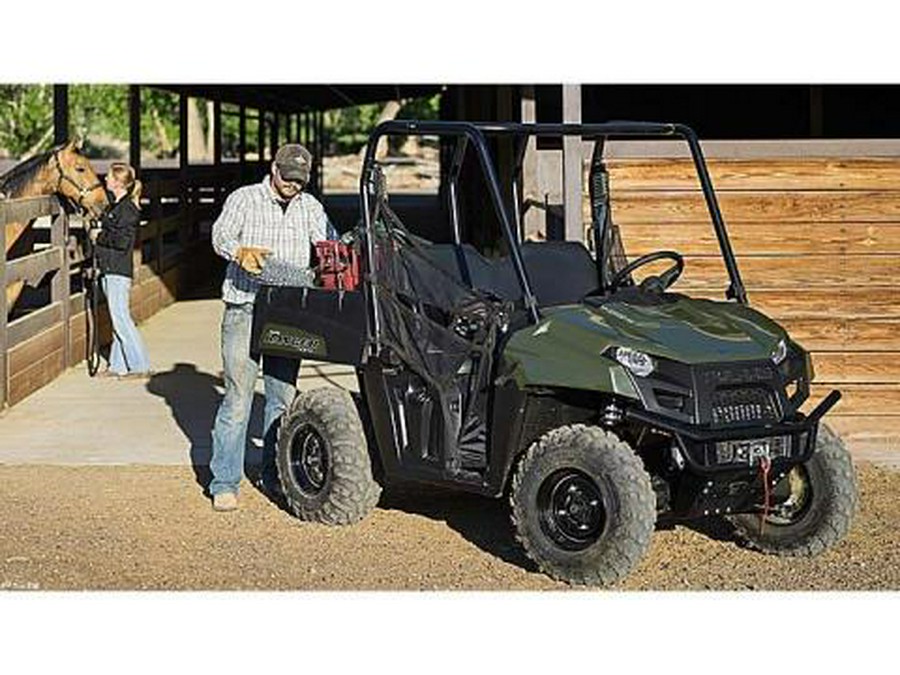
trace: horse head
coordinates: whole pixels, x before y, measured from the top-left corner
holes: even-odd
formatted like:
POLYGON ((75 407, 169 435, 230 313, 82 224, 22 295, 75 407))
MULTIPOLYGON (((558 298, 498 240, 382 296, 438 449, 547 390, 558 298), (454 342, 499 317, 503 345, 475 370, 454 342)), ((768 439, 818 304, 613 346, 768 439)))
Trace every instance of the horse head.
POLYGON ((108 197, 104 187, 85 156, 81 154, 82 139, 76 137, 52 152, 51 165, 58 174, 55 190, 93 217, 98 219, 109 205, 108 197))

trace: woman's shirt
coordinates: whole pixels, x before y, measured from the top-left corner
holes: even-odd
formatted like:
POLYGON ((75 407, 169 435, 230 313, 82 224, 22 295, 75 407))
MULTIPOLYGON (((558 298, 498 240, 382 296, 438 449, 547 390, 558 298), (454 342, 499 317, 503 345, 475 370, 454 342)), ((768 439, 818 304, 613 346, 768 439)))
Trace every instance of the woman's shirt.
POLYGON ((101 219, 101 231, 97 238, 95 253, 99 269, 101 273, 133 277, 133 258, 132 253, 138 228, 140 223, 140 211, 129 196, 125 196, 108 210, 101 219))

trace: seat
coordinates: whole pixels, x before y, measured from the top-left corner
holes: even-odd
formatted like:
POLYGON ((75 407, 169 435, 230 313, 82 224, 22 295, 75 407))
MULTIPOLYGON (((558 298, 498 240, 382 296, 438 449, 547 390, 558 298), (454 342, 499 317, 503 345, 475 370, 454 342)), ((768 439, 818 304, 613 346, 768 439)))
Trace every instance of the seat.
MULTIPOLYGON (((539 306, 549 306, 578 303, 599 285, 595 264, 586 248, 578 242, 550 241, 546 242, 525 242, 521 249, 524 264, 539 306)), ((491 260, 484 257, 472 245, 434 244, 427 249, 432 260, 462 283, 471 282, 473 288, 489 291, 504 299, 514 301, 522 297, 521 287, 510 257, 491 260)))
POLYGON ((599 285, 597 267, 589 252, 580 242, 570 241, 548 241, 544 242, 527 242, 522 245, 522 256, 539 306, 550 306, 579 303, 589 293, 597 289, 599 285))

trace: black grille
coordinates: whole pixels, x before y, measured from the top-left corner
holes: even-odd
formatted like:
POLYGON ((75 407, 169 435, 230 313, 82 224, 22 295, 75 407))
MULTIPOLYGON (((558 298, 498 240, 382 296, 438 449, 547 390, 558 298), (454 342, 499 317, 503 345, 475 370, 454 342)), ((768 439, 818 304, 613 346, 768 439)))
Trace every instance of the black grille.
POLYGON ((778 419, 778 411, 774 398, 769 390, 758 387, 751 388, 736 388, 720 389, 712 393, 711 402, 711 422, 716 425, 730 425, 761 421, 772 421, 778 419))

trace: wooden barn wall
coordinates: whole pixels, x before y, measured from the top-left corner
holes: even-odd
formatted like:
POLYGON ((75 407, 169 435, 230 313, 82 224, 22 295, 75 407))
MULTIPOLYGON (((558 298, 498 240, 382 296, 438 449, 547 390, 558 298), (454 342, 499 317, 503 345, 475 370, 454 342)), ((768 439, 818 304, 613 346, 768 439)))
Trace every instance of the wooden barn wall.
MULTIPOLYGON (((9 370, 9 404, 14 405, 50 382, 65 370, 63 347, 64 340, 62 324, 57 324, 10 349, 8 360, 9 370)), ((132 316, 138 325, 175 301, 175 291, 178 287, 179 268, 173 268, 160 276, 145 265, 140 268, 131 290, 130 305, 132 316)), ((70 323, 70 344, 73 365, 82 361, 86 353, 86 335, 87 323, 82 296, 73 299, 70 323)), ((100 307, 98 319, 99 332, 101 344, 108 345, 111 340, 111 325, 106 305, 100 307)))
MULTIPOLYGON (((835 387, 843 391, 843 398, 827 419, 857 454, 900 453, 900 251, 900 159, 783 158, 775 159, 709 160, 709 168, 751 304, 781 323, 812 355, 815 372, 810 408, 835 387)), ((619 225, 629 257, 661 249, 675 249, 685 256, 687 268, 674 289, 722 300, 728 278, 694 169, 689 159, 648 160, 620 159, 609 162, 613 220, 619 225)))

